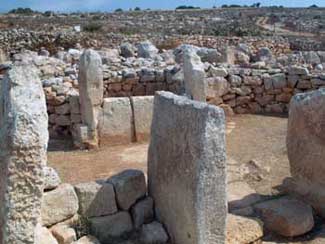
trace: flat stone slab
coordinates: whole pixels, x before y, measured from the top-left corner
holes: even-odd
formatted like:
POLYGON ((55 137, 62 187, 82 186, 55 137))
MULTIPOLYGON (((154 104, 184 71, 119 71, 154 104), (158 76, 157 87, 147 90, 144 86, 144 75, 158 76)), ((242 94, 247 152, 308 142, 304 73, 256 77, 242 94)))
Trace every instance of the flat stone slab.
POLYGON ((154 97, 152 96, 141 96, 139 97, 131 97, 133 106, 135 131, 136 138, 137 142, 147 141, 150 137, 150 132, 153 113, 153 103, 154 97))
POLYGON ((100 144, 110 145, 119 144, 123 144, 132 142, 134 138, 133 128, 133 124, 132 122, 133 118, 130 100, 128 97, 123 97, 119 98, 105 98, 103 104, 103 109, 102 114, 100 120, 99 130, 100 136, 100 144))
POLYGON ((149 195, 154 198, 156 215, 158 219, 167 229, 173 244, 225 244, 225 236, 227 207, 226 184, 226 161, 225 138, 225 118, 223 110, 218 107, 195 101, 167 92, 158 92, 155 97, 154 104, 154 111, 148 160, 149 195))

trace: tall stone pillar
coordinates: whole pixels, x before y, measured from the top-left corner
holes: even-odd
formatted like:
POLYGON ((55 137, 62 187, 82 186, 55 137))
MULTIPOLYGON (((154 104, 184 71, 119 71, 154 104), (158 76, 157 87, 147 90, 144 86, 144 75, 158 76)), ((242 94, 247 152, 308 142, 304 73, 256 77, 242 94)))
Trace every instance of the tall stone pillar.
POLYGON ((166 226, 171 239, 171 243, 178 244, 224 244, 227 212, 226 181, 225 119, 223 110, 215 106, 190 100, 184 97, 177 96, 168 92, 157 92, 154 101, 154 111, 151 132, 151 139, 148 156, 148 175, 149 195, 154 198, 157 218, 166 226))
POLYGON ((40 219, 41 211, 41 200, 43 192, 43 167, 46 163, 46 158, 48 138, 48 118, 44 94, 41 82, 35 69, 30 66, 20 65, 22 66, 14 66, 7 73, 3 81, 0 98, 1 111, 0 120, 0 185, 0 244, 34 244, 34 231, 37 224, 40 219))
POLYGON ((196 53, 195 49, 188 48, 184 50, 183 57, 184 82, 185 90, 186 95, 191 99, 199 101, 206 102, 207 92, 207 84, 205 74, 204 66, 200 58, 196 53))
MULTIPOLYGON (((94 147, 98 146, 98 124, 99 114, 103 100, 103 78, 102 61, 100 55, 94 50, 89 49, 84 51, 84 52, 80 58, 79 75, 79 86, 81 110, 82 121, 84 126, 86 126, 86 136, 81 136, 82 143, 88 144, 88 147, 94 147)), ((79 128, 81 132, 83 128, 79 128)))

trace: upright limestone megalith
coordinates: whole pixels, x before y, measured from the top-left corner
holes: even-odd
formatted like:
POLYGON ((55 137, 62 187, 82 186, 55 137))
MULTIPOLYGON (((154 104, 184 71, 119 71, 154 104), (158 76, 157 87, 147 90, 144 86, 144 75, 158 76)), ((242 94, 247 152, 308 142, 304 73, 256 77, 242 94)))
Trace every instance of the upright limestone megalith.
POLYGON ((148 177, 149 193, 154 199, 157 218, 165 225, 171 238, 171 242, 175 244, 225 244, 225 230, 227 210, 226 183, 226 160, 225 137, 225 116, 223 110, 218 107, 195 101, 167 92, 157 92, 154 101, 154 111, 151 132, 151 139, 148 156, 148 177))
POLYGON ((0 244, 34 244, 34 231, 37 224, 40 219, 41 211, 41 202, 43 191, 43 168, 47 160, 46 155, 48 139, 48 117, 46 107, 45 98, 41 82, 34 68, 26 65, 14 66, 7 73, 3 81, 1 90, 0 103, 2 105, 0 127, 0 223, 0 244))
POLYGON ((188 97, 194 100, 206 102, 207 92, 207 84, 205 76, 205 71, 204 66, 200 58, 196 53, 195 49, 189 47, 184 50, 183 59, 184 80, 185 92, 188 97))
POLYGON ((293 97, 290 104, 287 138, 287 148, 293 182, 288 181, 290 190, 301 196, 313 206, 319 214, 325 217, 325 130, 325 89, 321 89, 311 92, 298 94, 293 97))
POLYGON ((80 58, 79 75, 79 86, 81 110, 82 122, 86 126, 88 130, 88 134, 87 143, 89 144, 98 145, 98 119, 101 105, 103 101, 103 78, 102 61, 100 55, 95 51, 90 49, 86 49, 80 58))

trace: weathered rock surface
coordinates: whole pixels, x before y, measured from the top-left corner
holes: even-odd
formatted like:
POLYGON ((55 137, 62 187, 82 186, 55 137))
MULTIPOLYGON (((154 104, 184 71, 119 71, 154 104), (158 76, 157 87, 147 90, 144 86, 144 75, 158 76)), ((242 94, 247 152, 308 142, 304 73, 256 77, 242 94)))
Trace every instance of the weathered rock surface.
POLYGON ((52 190, 59 186, 59 185, 61 182, 61 180, 57 172, 54 168, 48 167, 44 167, 44 175, 45 179, 44 186, 44 190, 52 190))
POLYGON ((35 227, 39 220, 41 212, 41 202, 44 182, 43 167, 46 165, 47 159, 46 153, 48 140, 48 116, 46 110, 45 98, 41 82, 34 67, 32 66, 21 65, 14 66, 7 73, 1 85, 0 102, 0 139, 2 143, 0 145, 0 214, 0 243, 17 243, 34 244, 35 238, 34 233, 35 227))
POLYGON ((228 214, 227 219, 227 239, 226 243, 229 244, 248 244, 253 243, 263 237, 263 224, 258 221, 257 219, 249 218, 238 216, 232 214, 228 214))
POLYGON ((272 200, 255 205, 255 209, 261 216, 266 228, 279 234, 288 237, 292 237, 302 235, 306 233, 311 230, 314 226, 314 221, 313 217, 312 208, 308 205, 301 201, 293 199, 285 198, 280 199, 272 200))
POLYGON ((59 244, 70 244, 75 241, 76 241, 77 238, 76 233, 74 229, 66 225, 59 224, 57 225, 52 227, 51 230, 52 233, 54 237, 55 237, 59 244))
POLYGON ((205 78, 205 72, 203 63, 202 63, 200 58, 196 53, 195 51, 189 48, 184 50, 183 58, 184 68, 183 66, 184 74, 184 83, 186 95, 190 98, 199 101, 206 101, 207 89, 207 84, 205 78))
POLYGON ((131 97, 133 106, 134 121, 135 129, 136 140, 139 142, 148 140, 150 136, 150 132, 152 119, 153 111, 153 103, 154 97, 152 96, 144 96, 142 97, 131 97))
POLYGON ((145 177, 143 172, 139 170, 126 170, 117 175, 114 176, 109 179, 109 182, 113 184, 114 186, 118 207, 123 210, 127 210, 139 199, 146 195, 146 184, 145 177))
POLYGON ((138 57, 147 58, 155 58, 155 57, 158 53, 159 50, 149 41, 144 41, 146 42, 141 42, 137 47, 138 57))
POLYGON ((291 101, 288 124, 287 141, 287 147, 290 164, 290 169, 294 182, 292 185, 291 191, 301 196, 313 206, 320 215, 325 216, 325 198, 324 200, 325 193, 324 189, 325 183, 324 175, 325 171, 324 163, 325 153, 323 149, 325 144, 324 130, 325 116, 325 89, 319 89, 319 90, 302 94, 295 95, 291 101))
POLYGON ((90 224, 91 234, 98 238, 99 241, 105 243, 109 243, 116 239, 118 239, 132 231, 133 227, 131 218, 128 212, 117 212, 119 213, 113 215, 102 217, 98 217, 90 218, 89 220, 90 224))
POLYGON ((98 144, 97 131, 98 122, 98 118, 100 107, 103 101, 103 95, 104 91, 103 80, 102 59, 98 53, 88 48, 80 57, 79 78, 79 87, 80 99, 82 122, 89 127, 88 128, 89 143, 97 145, 98 144))
POLYGON ((73 187, 68 184, 63 184, 59 186, 59 187, 52 191, 46 192, 43 197, 42 204, 42 223, 46 226, 50 226, 68 219, 74 216, 77 212, 79 207, 78 202, 78 198, 73 187))
POLYGON ((59 244, 56 239, 55 239, 50 231, 46 227, 42 227, 40 224, 38 224, 35 229, 35 240, 34 244, 59 244))
POLYGON ((79 212, 82 216, 87 217, 98 217, 113 214, 117 212, 117 208, 115 198, 115 194, 114 189, 112 184, 101 182, 90 182, 88 183, 81 183, 75 186, 75 190, 79 200, 79 212))
POLYGON ((153 122, 151 132, 151 139, 148 158, 149 195, 154 199, 157 218, 167 229, 172 243, 202 244, 217 243, 225 243, 225 231, 227 208, 226 185, 225 123, 225 119, 223 110, 214 106, 194 101, 166 92, 159 92, 155 95, 153 122))
POLYGON ((140 227, 144 224, 147 224, 153 221, 154 215, 154 203, 152 198, 150 197, 148 197, 140 201, 133 206, 131 210, 132 219, 133 219, 134 226, 136 229, 140 227))
POLYGON ((129 143, 133 141, 132 113, 131 105, 129 98, 125 97, 119 98, 104 98, 103 109, 100 124, 100 130, 101 144, 118 144, 129 143))
POLYGON ((143 243, 144 244, 162 244, 167 242, 168 240, 168 236, 166 232, 161 224, 157 222, 152 222, 152 223, 144 225, 143 226, 141 229, 140 234, 140 239, 143 243))

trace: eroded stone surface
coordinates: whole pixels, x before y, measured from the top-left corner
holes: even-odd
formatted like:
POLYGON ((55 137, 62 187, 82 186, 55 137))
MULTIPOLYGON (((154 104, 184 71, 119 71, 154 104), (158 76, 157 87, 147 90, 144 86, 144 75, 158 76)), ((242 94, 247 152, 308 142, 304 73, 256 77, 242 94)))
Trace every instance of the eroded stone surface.
POLYGON ((104 99, 102 115, 100 121, 100 128, 99 128, 101 140, 100 144, 110 144, 108 145, 117 144, 130 143, 133 139, 132 114, 131 104, 129 98, 125 97, 118 98, 106 98, 104 99))
POLYGON ((287 148, 290 165, 290 169, 294 183, 290 189, 292 191, 302 196, 303 198, 311 203, 318 213, 325 217, 325 193, 324 189, 325 184, 325 180, 324 176, 325 172, 325 167, 324 163, 325 153, 324 149, 325 141, 325 131, 324 127, 325 121, 325 89, 319 89, 319 90, 302 94, 295 95, 291 101, 288 124, 287 141, 287 148))
POLYGON ((103 101, 103 79, 102 60, 100 56, 95 50, 88 49, 80 56, 79 79, 79 87, 82 122, 88 126, 88 133, 89 139, 91 144, 97 144, 97 136, 98 116, 101 105, 103 101))
POLYGON ((0 142, 0 171, 1 175, 0 180, 0 225, 1 229, 0 234, 0 243, 15 243, 34 244, 34 233, 35 227, 39 220, 41 212, 41 202, 43 191, 44 178, 43 177, 43 168, 46 164, 46 153, 48 138, 48 118, 46 107, 45 98, 41 82, 34 67, 32 66, 18 65, 13 67, 7 73, 1 85, 0 106, 0 142))
POLYGON ((157 219, 165 225, 173 243, 200 244, 224 243, 227 208, 226 185, 226 163, 225 140, 225 119, 223 110, 214 106, 192 101, 184 97, 177 96, 167 92, 158 92, 155 97, 153 122, 151 132, 151 141, 148 156, 149 195, 154 198, 157 219))
POLYGON ((115 198, 115 194, 114 189, 112 184, 100 182, 91 182, 87 183, 81 183, 75 186, 75 188, 79 201, 79 212, 82 216, 87 217, 96 217, 108 215, 113 214, 117 212, 117 208, 115 198))
POLYGON ((142 97, 132 97, 133 111, 134 117, 135 133, 137 141, 146 141, 149 139, 152 119, 153 109, 153 103, 154 97, 152 96, 144 96, 142 97))
POLYGON ((258 204, 255 206, 255 210, 260 214, 266 227, 270 230, 287 237, 292 237, 302 235, 306 233, 312 229, 314 225, 314 221, 313 217, 312 208, 308 205, 301 201, 293 199, 285 198, 278 199, 269 201, 258 204))
POLYGON ((189 48, 188 48, 184 50, 183 58, 184 68, 183 66, 184 72, 184 82, 186 95, 190 98, 199 101, 206 101, 207 91, 207 83, 205 77, 205 72, 203 63, 202 63, 200 58, 193 49, 189 48))
POLYGON ((44 195, 42 203, 42 223, 46 226, 50 226, 68 219, 74 216, 77 212, 79 207, 78 202, 78 198, 73 187, 68 184, 63 184, 59 186, 59 187, 52 191, 46 192, 44 195))

